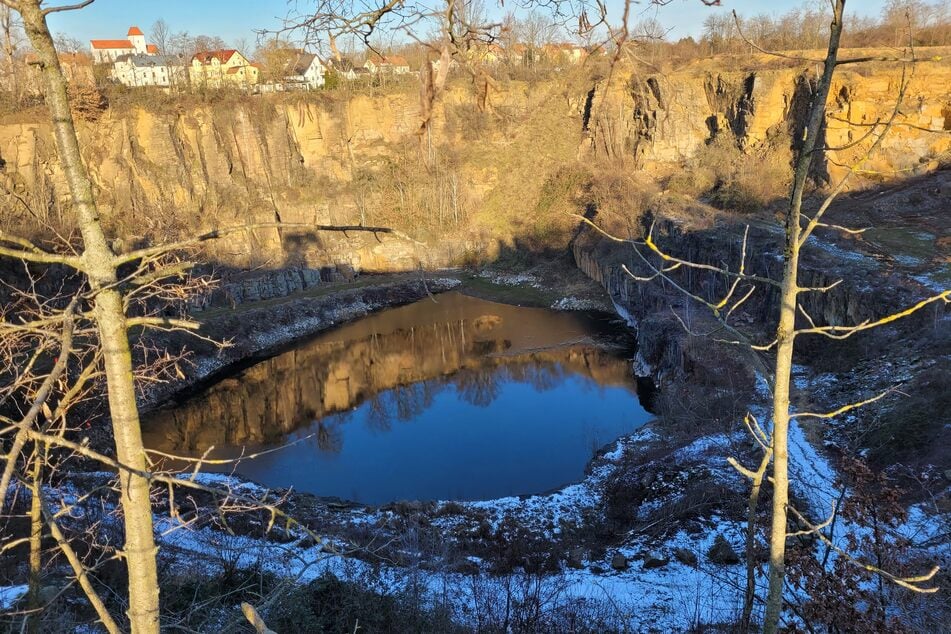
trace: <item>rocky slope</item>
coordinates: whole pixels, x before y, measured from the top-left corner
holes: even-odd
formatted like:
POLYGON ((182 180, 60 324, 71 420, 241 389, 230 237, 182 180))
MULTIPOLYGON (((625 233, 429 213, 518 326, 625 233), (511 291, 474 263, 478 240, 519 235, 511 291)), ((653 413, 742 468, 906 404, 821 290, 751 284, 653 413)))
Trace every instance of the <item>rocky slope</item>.
MULTIPOLYGON (((881 401, 837 419, 817 431, 818 436, 866 454, 883 467, 903 461, 908 467, 942 474, 951 464, 951 456, 932 445, 941 436, 941 417, 921 420, 918 393, 940 398, 932 385, 947 379, 951 335, 947 303, 940 301, 906 318, 840 342, 809 335, 797 341, 798 378, 792 395, 795 408, 829 409, 889 389, 896 391, 881 401)), ((881 319, 945 290, 951 273, 946 243, 951 236, 945 195, 951 174, 946 169, 891 189, 880 190, 871 204, 866 193, 842 198, 829 212, 830 221, 851 222, 872 229, 856 237, 823 230, 811 238, 801 258, 800 284, 811 287, 837 286, 825 292, 807 293, 801 299, 802 308, 820 325, 852 325, 881 319)), ((751 405, 765 397, 757 392, 762 377, 769 377, 771 359, 740 346, 712 341, 717 337, 730 339, 709 316, 709 311, 661 280, 641 281, 652 274, 630 244, 615 242, 590 229, 583 230, 572 244, 577 266, 606 289, 620 312, 636 327, 639 350, 634 372, 654 378, 672 409, 670 419, 683 418, 691 408, 680 411, 675 404, 691 399, 706 406, 704 413, 712 419, 735 417, 737 401, 751 405)), ((783 241, 778 225, 693 204, 689 216, 668 196, 661 196, 640 220, 632 238, 642 238, 653 223, 655 241, 675 257, 709 265, 738 267, 744 233, 748 228, 747 272, 777 278, 783 241)), ((778 288, 761 287, 731 316, 731 323, 761 345, 771 340, 778 313, 778 288)), ((700 296, 724 296, 728 283, 722 276, 670 273, 672 280, 700 296)))
MULTIPOLYGON (((85 155, 112 230, 129 244, 176 237, 213 226, 283 222, 310 224, 389 224, 410 230, 428 243, 427 249, 384 236, 315 234, 302 229, 261 228, 233 234, 207 247, 210 260, 232 267, 269 269, 336 267, 358 271, 393 271, 494 257, 500 247, 533 238, 551 241, 553 230, 566 225, 557 205, 559 174, 590 143, 583 156, 632 159, 647 172, 665 172, 687 160, 716 135, 729 131, 747 151, 796 130, 808 99, 813 66, 748 58, 725 72, 723 60, 704 60, 662 75, 648 68, 620 68, 608 87, 593 68, 568 72, 534 83, 507 81, 495 84, 486 113, 476 108, 470 86, 460 79, 441 100, 431 134, 418 138, 419 108, 414 86, 408 85, 380 94, 317 94, 290 100, 275 97, 225 98, 208 104, 196 99, 108 109, 80 126, 85 155)), ((43 225, 68 226, 67 200, 48 124, 41 111, 9 115, 0 122, 0 212, 6 225, 32 231, 43 225)), ((911 78, 904 107, 879 156, 865 168, 890 177, 933 168, 951 145, 951 60, 920 64, 911 78)), ((845 66, 836 79, 827 126, 829 146, 848 146, 892 109, 901 69, 881 63, 861 72, 845 66)), ((862 142, 831 153, 828 169, 834 175, 868 145, 862 142)))
MULTIPOLYGON (((659 170, 693 156, 713 135, 725 131, 733 133, 742 147, 750 148, 769 143, 773 137, 791 130, 795 139, 799 135, 816 76, 816 64, 777 61, 762 55, 726 61, 722 59, 700 60, 672 73, 650 73, 636 72, 607 88, 599 86, 595 99, 605 102, 591 123, 593 145, 599 150, 617 155, 632 153, 640 165, 649 170, 659 170)), ((885 179, 936 168, 936 160, 951 150, 951 63, 944 49, 918 51, 919 58, 931 60, 906 73, 906 94, 894 127, 871 162, 863 168, 885 179)), ((875 123, 887 121, 895 106, 903 76, 900 64, 878 62, 870 65, 843 66, 834 77, 826 123, 826 144, 831 148, 827 169, 832 177, 841 175, 847 165, 861 156, 868 143, 857 143, 875 123)), ((858 56, 868 51, 846 51, 842 57, 858 56)))

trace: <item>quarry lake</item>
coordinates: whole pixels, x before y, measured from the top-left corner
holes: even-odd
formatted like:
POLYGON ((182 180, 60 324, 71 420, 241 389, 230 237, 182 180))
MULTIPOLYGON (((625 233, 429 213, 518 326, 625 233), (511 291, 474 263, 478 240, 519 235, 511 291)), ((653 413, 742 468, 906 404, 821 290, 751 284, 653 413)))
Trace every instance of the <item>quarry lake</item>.
POLYGON ((501 305, 454 292, 379 313, 328 332, 216 383, 180 404, 152 413, 144 427, 146 446, 175 455, 229 458, 258 454, 234 464, 206 467, 210 471, 230 471, 273 488, 287 488, 369 504, 406 500, 473 500, 545 492, 580 479, 597 449, 643 425, 651 416, 640 404, 629 360, 632 353, 624 326, 602 315, 501 305))

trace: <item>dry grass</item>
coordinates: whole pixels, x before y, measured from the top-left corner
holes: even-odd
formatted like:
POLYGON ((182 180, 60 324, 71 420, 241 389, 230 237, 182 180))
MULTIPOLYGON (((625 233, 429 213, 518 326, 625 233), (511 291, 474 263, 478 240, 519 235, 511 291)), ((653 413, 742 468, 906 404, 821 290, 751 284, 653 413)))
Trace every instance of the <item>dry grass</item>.
POLYGON ((672 191, 693 197, 707 197, 712 203, 721 208, 744 212, 752 212, 762 210, 777 200, 783 199, 788 192, 790 181, 792 155, 787 135, 782 135, 761 146, 744 151, 740 149, 734 137, 729 134, 721 134, 703 148, 679 171, 669 177, 665 186, 672 191))

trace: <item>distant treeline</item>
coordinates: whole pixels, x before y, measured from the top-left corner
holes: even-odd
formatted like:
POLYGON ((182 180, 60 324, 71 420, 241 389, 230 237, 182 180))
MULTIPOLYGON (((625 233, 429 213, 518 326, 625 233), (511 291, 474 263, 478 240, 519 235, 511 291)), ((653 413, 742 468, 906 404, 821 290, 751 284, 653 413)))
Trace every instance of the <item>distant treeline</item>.
MULTIPOLYGON (((827 3, 809 4, 782 14, 761 13, 736 19, 728 12, 713 12, 703 21, 703 33, 699 40, 689 37, 671 41, 667 36, 669 32, 660 21, 650 20, 639 23, 633 32, 637 40, 656 53, 659 48, 674 56, 683 58, 723 54, 737 54, 751 52, 749 41, 767 50, 819 49, 826 47, 831 16, 827 3)), ((846 17, 842 45, 848 48, 905 47, 910 43, 915 46, 951 46, 951 4, 943 0, 928 2, 921 0, 888 0, 880 16, 859 15, 856 11, 846 17)))

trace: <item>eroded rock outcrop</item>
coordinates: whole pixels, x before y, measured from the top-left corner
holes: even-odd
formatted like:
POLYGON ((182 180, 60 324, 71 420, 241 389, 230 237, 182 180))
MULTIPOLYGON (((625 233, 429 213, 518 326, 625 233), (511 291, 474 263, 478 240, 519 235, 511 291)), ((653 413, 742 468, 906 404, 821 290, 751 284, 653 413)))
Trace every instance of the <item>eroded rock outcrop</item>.
MULTIPOLYGON (((640 165, 648 169, 689 159, 715 135, 730 132, 742 147, 753 147, 769 142, 774 135, 792 133, 793 140, 801 135, 801 127, 815 83, 815 68, 808 65, 776 68, 764 63, 760 69, 747 62, 751 70, 725 70, 721 59, 716 64, 699 62, 668 74, 635 72, 596 97, 604 102, 591 126, 595 150, 618 154, 632 153, 640 165)), ((869 171, 882 171, 885 177, 937 166, 931 163, 951 149, 951 64, 945 59, 923 63, 911 77, 898 121, 883 142, 878 155, 864 167, 869 171)), ((826 142, 832 149, 828 168, 833 177, 861 155, 865 145, 846 147, 864 135, 873 124, 888 120, 894 108, 903 76, 899 65, 879 63, 871 66, 842 67, 834 77, 826 126, 826 142)))

